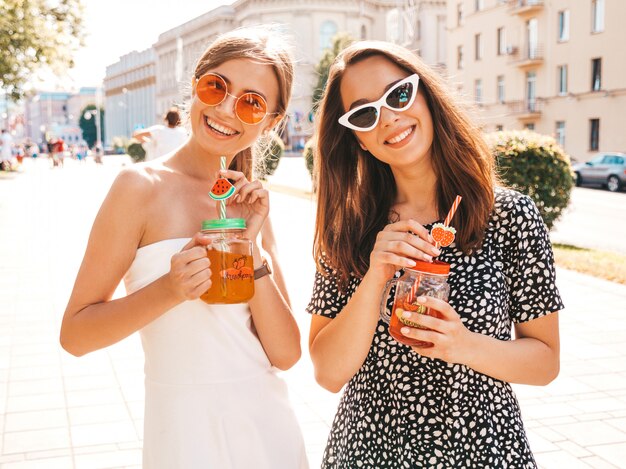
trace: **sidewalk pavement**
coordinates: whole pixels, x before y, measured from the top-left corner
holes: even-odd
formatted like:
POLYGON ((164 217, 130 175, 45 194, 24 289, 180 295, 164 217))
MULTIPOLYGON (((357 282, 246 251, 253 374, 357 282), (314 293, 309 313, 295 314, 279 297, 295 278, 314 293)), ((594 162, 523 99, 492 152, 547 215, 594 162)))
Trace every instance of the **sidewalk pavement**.
MULTIPOLYGON (((65 169, 49 169, 46 161, 28 162, 23 173, 0 179, 0 377, 0 468, 5 469, 140 468, 143 417, 143 357, 137 333, 109 348, 75 359, 58 346, 58 332, 62 314, 82 257, 93 218, 123 160, 117 158, 99 166, 68 161, 65 169)), ((533 450, 541 468, 617 468, 626 466, 626 287, 560 269, 557 280, 567 308, 561 314, 562 358, 561 375, 546 387, 515 386, 533 450)), ((301 157, 284 157, 270 183, 273 220, 296 318, 301 328, 304 355, 297 365, 282 375, 289 385, 292 401, 302 427, 312 468, 318 467, 339 396, 325 391, 315 383, 307 351, 308 317, 304 310, 311 292, 314 270, 311 250, 314 209, 308 176, 301 157)))

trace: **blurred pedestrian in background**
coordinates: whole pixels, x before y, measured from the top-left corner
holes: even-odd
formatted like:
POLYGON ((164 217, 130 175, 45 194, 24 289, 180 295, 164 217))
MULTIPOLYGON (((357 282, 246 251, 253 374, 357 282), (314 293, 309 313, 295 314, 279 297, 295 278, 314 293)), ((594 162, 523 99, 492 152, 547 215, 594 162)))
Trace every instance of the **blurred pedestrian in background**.
POLYGON ((146 152, 145 161, 149 161, 160 157, 182 146, 188 137, 186 130, 180 126, 181 122, 180 114, 177 108, 171 108, 164 116, 165 125, 155 125, 145 129, 138 130, 133 133, 133 137, 143 144, 143 147, 146 152))
POLYGON ((9 132, 6 129, 2 129, 0 137, 1 148, 0 153, 0 169, 7 171, 11 169, 12 151, 13 143, 13 139, 9 132))

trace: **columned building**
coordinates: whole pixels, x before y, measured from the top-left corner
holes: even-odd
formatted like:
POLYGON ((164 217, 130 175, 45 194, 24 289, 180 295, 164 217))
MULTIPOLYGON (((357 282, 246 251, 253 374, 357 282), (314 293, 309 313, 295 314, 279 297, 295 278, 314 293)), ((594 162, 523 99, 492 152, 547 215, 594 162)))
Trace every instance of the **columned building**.
POLYGON ((626 61, 623 46, 626 42, 626 31, 621 24, 626 15, 626 2, 611 0, 448 0, 447 12, 448 32, 448 73, 455 86, 476 103, 485 131, 528 128, 543 134, 553 135, 572 157, 581 161, 589 160, 596 151, 626 151, 626 129, 620 116, 626 106, 626 61))
POLYGON ((107 67, 104 82, 105 136, 105 145, 111 145, 115 137, 129 138, 134 130, 152 125, 161 119, 155 108, 156 82, 156 58, 155 51, 151 48, 140 52, 134 51, 121 57, 118 62, 107 67))
POLYGON ((157 56, 157 108, 161 113, 171 106, 183 103, 189 96, 193 71, 197 60, 215 37, 236 28, 261 24, 273 24, 291 39, 296 64, 293 95, 289 110, 289 133, 295 146, 302 146, 306 137, 312 132, 311 105, 312 93, 317 81, 314 69, 325 49, 331 45, 333 37, 339 32, 347 32, 356 39, 386 39, 386 15, 398 2, 394 1, 354 0, 316 1, 289 0, 239 0, 231 5, 220 7, 160 35, 153 47, 157 56))
POLYGON ((417 52, 426 63, 441 71, 445 70, 446 56, 447 52, 446 47, 447 26, 446 19, 446 0, 407 0, 399 2, 395 2, 395 6, 387 12, 386 27, 387 25, 386 40, 397 43, 417 52))
MULTIPOLYGON (((356 39, 393 40, 419 52, 428 63, 441 67, 445 59, 445 1, 419 0, 319 0, 315 1, 293 0, 239 0, 230 5, 218 7, 190 21, 161 34, 151 49, 154 53, 155 115, 154 124, 171 105, 183 106, 189 97, 193 70, 202 53, 215 37, 239 27, 261 24, 273 24, 291 38, 296 66, 293 95, 290 107, 288 124, 291 143, 296 147, 301 146, 312 131, 311 98, 317 79, 314 69, 326 48, 330 46, 336 33, 346 32, 356 39), (420 40, 420 30, 427 35, 424 40, 420 40)), ((132 89, 120 77, 122 71, 119 65, 117 69, 106 68, 105 90, 106 96, 117 96, 110 104, 107 99, 107 134, 109 138, 118 135, 129 135, 140 123, 127 116, 115 120, 127 123, 124 128, 114 127, 113 117, 124 100, 119 90, 132 89)))

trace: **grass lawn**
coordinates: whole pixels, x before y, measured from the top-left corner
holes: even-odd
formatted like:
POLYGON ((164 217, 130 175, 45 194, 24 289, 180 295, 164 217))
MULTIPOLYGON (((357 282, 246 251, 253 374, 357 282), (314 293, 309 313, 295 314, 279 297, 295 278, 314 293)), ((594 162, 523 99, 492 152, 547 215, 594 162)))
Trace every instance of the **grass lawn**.
POLYGON ((583 248, 565 244, 553 244, 554 253, 556 264, 561 267, 619 283, 626 285, 626 255, 616 253, 583 248))

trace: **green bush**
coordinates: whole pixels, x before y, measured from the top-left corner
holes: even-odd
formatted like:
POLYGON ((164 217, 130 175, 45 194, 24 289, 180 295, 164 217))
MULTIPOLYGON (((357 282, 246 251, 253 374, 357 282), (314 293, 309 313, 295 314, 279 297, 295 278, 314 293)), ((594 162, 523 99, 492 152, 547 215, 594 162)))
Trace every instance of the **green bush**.
POLYGON ((304 159, 306 167, 311 177, 313 177, 314 155, 314 138, 310 138, 306 143, 304 147, 303 154, 304 159))
POLYGON ((263 180, 267 179, 267 177, 273 175, 277 168, 281 157, 283 156, 285 149, 284 143, 279 135, 276 132, 272 131, 268 135, 268 141, 257 165, 256 177, 263 180))
POLYGON ((568 205, 573 184, 572 170, 569 157, 553 138, 528 131, 502 131, 489 134, 486 137, 495 158, 497 172, 504 185, 531 197, 537 206, 546 225, 550 229, 568 205))
POLYGON ((314 173, 314 163, 315 143, 314 138, 310 138, 305 144, 303 152, 304 161, 307 169, 312 179, 312 187, 314 193, 317 189, 316 184, 316 179, 314 173))
POLYGON ((135 163, 139 162, 144 161, 146 153, 142 145, 138 140, 134 139, 130 139, 126 148, 126 152, 132 159, 135 163))

